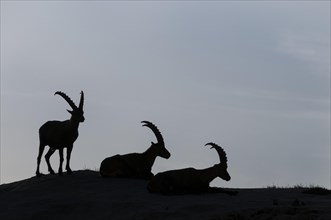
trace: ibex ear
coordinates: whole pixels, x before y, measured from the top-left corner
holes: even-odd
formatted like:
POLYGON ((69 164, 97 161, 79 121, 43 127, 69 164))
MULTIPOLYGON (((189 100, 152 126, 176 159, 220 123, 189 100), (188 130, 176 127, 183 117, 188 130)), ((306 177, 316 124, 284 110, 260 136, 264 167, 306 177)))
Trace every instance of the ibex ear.
POLYGON ((67 109, 67 111, 71 114, 73 114, 73 111, 67 109))

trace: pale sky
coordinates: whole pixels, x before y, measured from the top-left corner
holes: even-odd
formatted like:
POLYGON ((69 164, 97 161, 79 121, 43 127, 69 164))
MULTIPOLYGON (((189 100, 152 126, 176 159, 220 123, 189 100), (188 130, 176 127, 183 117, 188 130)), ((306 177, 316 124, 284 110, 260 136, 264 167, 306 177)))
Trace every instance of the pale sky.
MULTIPOLYGON (((35 176, 39 141, 38 129, 47 120, 65 120, 70 117, 66 110, 71 108, 62 98, 53 94, 57 91, 63 91, 78 103, 81 89, 85 92, 85 122, 78 127, 80 135, 74 146, 71 161, 72 170, 87 169, 98 170, 100 163, 104 158, 117 154, 145 151, 156 138, 149 129, 141 126, 140 120, 148 120, 154 123, 162 133, 167 147, 172 155, 168 160, 159 158, 155 161, 153 172, 189 167, 202 168, 210 167, 219 162, 215 151, 203 146, 208 142, 215 142, 224 148, 228 156, 228 170, 232 178, 229 182, 215 180, 212 185, 228 187, 253 187, 307 185, 313 184, 330 188, 330 1, 234 1, 156 1, 69 1, 1 1, 1 183, 7 183, 35 176)), ((58 169, 59 156, 57 152, 51 159, 54 171, 58 169)), ((41 164, 41 172, 48 173, 44 158, 41 164)))

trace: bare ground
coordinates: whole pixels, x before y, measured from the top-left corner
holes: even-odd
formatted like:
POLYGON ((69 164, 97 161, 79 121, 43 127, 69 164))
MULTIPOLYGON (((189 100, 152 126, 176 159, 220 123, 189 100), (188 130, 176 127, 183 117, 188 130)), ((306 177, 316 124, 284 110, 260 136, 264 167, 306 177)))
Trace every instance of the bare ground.
POLYGON ((235 220, 248 219, 323 219, 327 220, 331 219, 331 194, 320 193, 321 195, 303 193, 306 189, 282 189, 272 188, 250 189, 231 189, 239 192, 234 196, 223 194, 187 195, 175 196, 165 196, 148 193, 146 189, 147 181, 131 179, 106 179, 99 177, 98 173, 93 171, 77 171, 70 175, 64 174, 63 176, 51 175, 46 175, 39 178, 35 177, 13 183, 0 185, 0 220, 32 219, 37 220, 41 219, 58 220, 91 219, 95 220, 114 219, 156 220, 161 219, 200 219, 216 220, 231 219, 235 220))

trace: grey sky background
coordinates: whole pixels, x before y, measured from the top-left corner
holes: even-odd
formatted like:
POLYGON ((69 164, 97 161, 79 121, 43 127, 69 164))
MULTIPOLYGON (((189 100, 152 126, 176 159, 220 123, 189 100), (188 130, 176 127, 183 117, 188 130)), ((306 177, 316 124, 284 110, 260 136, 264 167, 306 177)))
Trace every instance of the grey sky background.
MULTIPOLYGON (((141 126, 140 121, 149 120, 156 124, 164 137, 167 148, 173 155, 168 160, 157 158, 153 169, 154 173, 166 170, 186 167, 205 168, 218 163, 217 153, 202 145, 211 141, 223 146, 228 155, 230 182, 215 180, 212 185, 231 187, 263 187, 273 185, 284 186, 300 184, 306 185, 315 184, 330 188, 330 1, 324 1, 234 1, 191 1, 124 1, 101 1, 97 2, 75 1, 66 2, 60 1, 1 1, 1 183, 6 183, 34 176, 38 149, 38 129, 45 121, 69 119, 68 105, 61 97, 52 95, 59 89, 67 94, 77 103, 81 89, 85 92, 85 122, 79 126, 80 135, 74 146, 71 162, 72 169, 97 169, 104 158, 116 154, 145 151, 155 138, 150 130, 141 126)), ((52 158, 52 166, 57 170, 59 157, 57 152, 52 158)), ((46 163, 43 158, 41 172, 47 173, 46 163)))

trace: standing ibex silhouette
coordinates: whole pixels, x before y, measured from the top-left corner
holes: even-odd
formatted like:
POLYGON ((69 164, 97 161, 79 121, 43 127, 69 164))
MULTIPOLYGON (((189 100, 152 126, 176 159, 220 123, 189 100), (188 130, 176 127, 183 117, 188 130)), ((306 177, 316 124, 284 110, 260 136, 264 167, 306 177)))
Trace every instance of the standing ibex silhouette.
POLYGON ((70 160, 73 144, 78 136, 78 131, 79 123, 84 122, 85 118, 84 117, 83 104, 84 106, 84 94, 81 90, 81 94, 79 106, 77 107, 71 99, 64 93, 58 90, 54 95, 60 95, 70 106, 73 110, 66 110, 71 114, 71 118, 69 120, 61 121, 49 121, 42 125, 39 130, 39 138, 40 142, 39 149, 39 153, 37 159, 37 166, 36 175, 40 176, 41 174, 39 170, 41 159, 45 146, 48 145, 50 148, 45 156, 46 161, 50 174, 55 174, 52 168, 49 160, 55 150, 59 150, 60 162, 58 173, 61 175, 63 171, 62 172, 63 156, 63 149, 67 147, 67 154, 66 169, 68 173, 72 173, 70 166, 70 160))

